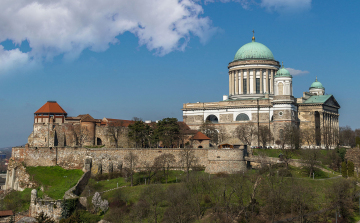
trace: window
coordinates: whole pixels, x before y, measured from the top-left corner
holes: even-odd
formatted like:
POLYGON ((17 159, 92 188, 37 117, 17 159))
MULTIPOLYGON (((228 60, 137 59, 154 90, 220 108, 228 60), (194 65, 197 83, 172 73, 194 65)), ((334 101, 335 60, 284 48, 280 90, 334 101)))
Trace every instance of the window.
POLYGON ((259 94, 260 92, 260 78, 256 78, 256 94, 259 94))
POLYGON ((236 121, 249 121, 250 120, 248 115, 244 113, 239 114, 236 118, 236 121))
POLYGON ((212 123, 218 123, 218 118, 214 115, 209 115, 206 119, 206 121, 208 121, 212 123))
POLYGON ((247 79, 243 79, 243 94, 247 94, 247 79))

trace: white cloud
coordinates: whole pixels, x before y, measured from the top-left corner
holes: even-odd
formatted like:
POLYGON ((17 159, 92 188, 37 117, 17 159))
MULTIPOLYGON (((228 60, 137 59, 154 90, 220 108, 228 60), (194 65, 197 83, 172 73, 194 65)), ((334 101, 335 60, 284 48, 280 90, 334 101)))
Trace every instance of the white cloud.
POLYGON ((31 58, 30 58, 28 54, 22 52, 18 49, 8 50, 4 50, 4 47, 0 45, 0 74, 2 73, 6 73, 20 70, 24 68, 28 69, 32 69, 37 67, 39 65, 31 58))
POLYGON ((270 11, 275 11, 281 14, 285 14, 292 13, 301 12, 305 10, 309 10, 311 7, 311 1, 313 0, 261 0, 260 6, 265 8, 270 11))
POLYGON ((205 4, 209 3, 220 2, 224 3, 231 2, 236 2, 240 3, 243 8, 246 9, 250 9, 251 4, 252 5, 259 5, 259 6, 264 8, 268 11, 272 12, 274 11, 280 14, 284 14, 300 12, 311 9, 311 1, 313 0, 204 0, 205 4))
POLYGON ((297 69, 290 68, 286 68, 290 73, 290 74, 294 76, 298 75, 307 74, 309 73, 309 71, 295 70, 297 69))
POLYGON ((0 53, 0 65, 6 63, 8 67, 14 66, 15 62, 27 63, 35 61, 50 60, 55 56, 63 54, 65 59, 76 59, 85 48, 96 52, 105 51, 112 44, 118 43, 116 36, 128 31, 132 33, 138 37, 140 45, 145 45, 150 51, 154 51, 158 55, 164 55, 175 50, 184 50, 192 36, 197 36, 203 44, 217 30, 211 26, 211 20, 207 17, 202 16, 203 9, 199 2, 191 0, 101 0, 11 0, 1 0, 0 5, 2 12, 0 16, 0 42, 8 39, 19 45, 26 39, 29 43, 31 51, 26 53, 16 50, 7 51, 1 48, 0 53))

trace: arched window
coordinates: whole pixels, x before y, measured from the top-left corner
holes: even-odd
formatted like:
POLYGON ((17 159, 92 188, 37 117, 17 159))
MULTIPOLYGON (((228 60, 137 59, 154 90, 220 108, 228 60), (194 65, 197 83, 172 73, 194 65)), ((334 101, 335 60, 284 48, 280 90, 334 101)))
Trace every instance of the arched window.
POLYGON ((283 95, 283 84, 281 81, 278 85, 278 95, 283 95))
POLYGON ((244 113, 239 114, 236 118, 236 121, 246 121, 250 120, 248 115, 244 113))
POLYGON ((218 118, 214 115, 209 115, 206 119, 206 121, 208 121, 212 123, 218 123, 218 118))

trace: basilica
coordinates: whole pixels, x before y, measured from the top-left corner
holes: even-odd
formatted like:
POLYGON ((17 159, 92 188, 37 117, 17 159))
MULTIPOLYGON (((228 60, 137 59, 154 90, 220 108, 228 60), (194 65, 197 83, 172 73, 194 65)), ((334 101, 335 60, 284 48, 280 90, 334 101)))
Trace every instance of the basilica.
MULTIPOLYGON (((234 60, 228 64, 229 74, 229 95, 223 95, 223 101, 199 103, 187 103, 183 105, 183 120, 191 129, 198 130, 203 123, 207 121, 212 123, 215 127, 224 129, 229 137, 234 137, 234 131, 240 125, 245 125, 251 123, 259 129, 262 126, 267 126, 270 130, 273 136, 268 145, 275 146, 275 141, 280 140, 286 125, 292 125, 302 130, 308 129, 308 134, 314 132, 314 140, 307 143, 316 148, 333 147, 337 145, 338 141, 336 136, 339 129, 339 110, 340 106, 333 95, 325 94, 325 87, 316 79, 311 85, 308 91, 303 93, 302 97, 296 99, 293 95, 293 91, 292 76, 288 70, 274 58, 273 54, 269 48, 262 44, 255 41, 254 35, 251 42, 244 45, 236 52, 234 60)), ((259 141, 254 139, 251 144, 257 146, 259 141)))

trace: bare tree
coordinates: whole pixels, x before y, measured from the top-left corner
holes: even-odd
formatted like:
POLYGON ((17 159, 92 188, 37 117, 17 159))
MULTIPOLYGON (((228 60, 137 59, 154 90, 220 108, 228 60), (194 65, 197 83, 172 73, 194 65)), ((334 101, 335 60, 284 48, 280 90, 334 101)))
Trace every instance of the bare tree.
POLYGON ((157 175, 157 174, 161 168, 161 167, 155 164, 155 162, 153 163, 146 161, 143 163, 144 169, 145 174, 146 172, 146 178, 149 185, 150 183, 152 178, 157 175))
POLYGON ((315 129, 313 128, 308 128, 301 130, 302 132, 301 137, 303 142, 305 142, 308 146, 309 149, 312 147, 310 146, 315 144, 315 129))
POLYGON ((310 149, 308 150, 303 150, 302 153, 302 159, 305 164, 309 167, 309 176, 312 177, 310 176, 314 173, 315 167, 318 163, 319 158, 321 154, 320 155, 320 151, 316 149, 310 149))
POLYGON ((185 169, 187 173, 187 180, 189 180, 189 173, 191 168, 195 166, 197 162, 197 158, 195 155, 195 151, 191 148, 183 148, 180 153, 180 162, 185 169))
POLYGON ((109 123, 107 128, 109 136, 113 138, 116 149, 117 148, 119 147, 119 143, 118 143, 120 135, 123 133, 123 124, 121 119, 120 121, 112 122, 109 123))
POLYGON ((246 143, 246 145, 251 146, 253 138, 256 134, 256 129, 254 123, 248 122, 250 123, 242 124, 240 125, 236 128, 234 133, 236 137, 244 143, 246 143))
POLYGON ((160 185, 159 185, 154 184, 150 185, 143 190, 141 197, 145 199, 145 200, 150 206, 150 214, 152 214, 153 219, 149 219, 151 223, 152 222, 158 222, 159 209, 160 205, 164 200, 165 193, 164 188, 160 185))
POLYGON ((155 158, 154 165, 160 168, 162 168, 164 176, 166 180, 166 184, 167 183, 170 169, 174 166, 175 162, 176 162, 175 157, 173 154, 167 153, 165 153, 155 158))
POLYGON ((126 164, 128 168, 129 175, 131 176, 131 186, 133 186, 133 177, 136 166, 137 163, 139 159, 137 155, 131 151, 132 152, 130 152, 124 157, 124 161, 126 164))
POLYGON ((285 144, 291 149, 297 149, 301 148, 301 132, 297 125, 290 123, 289 123, 285 125, 283 131, 281 138, 282 144, 282 149, 284 149, 285 144))
POLYGON ((344 127, 340 127, 339 130, 340 130, 339 133, 340 145, 347 146, 354 146, 356 144, 355 139, 355 133, 351 128, 350 126, 346 126, 344 127))
POLYGON ((210 138, 210 143, 218 144, 219 140, 219 133, 216 129, 214 125, 210 121, 206 121, 200 126, 199 131, 203 133, 208 137, 210 138))
POLYGON ((264 149, 265 147, 266 149, 266 145, 273 139, 273 136, 269 128, 270 127, 263 125, 265 126, 259 126, 259 129, 257 135, 258 138, 264 149))
POLYGON ((218 126, 216 130, 218 131, 218 143, 220 143, 228 139, 229 137, 227 133, 225 128, 222 126, 218 126))

